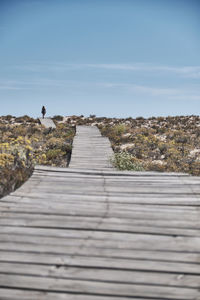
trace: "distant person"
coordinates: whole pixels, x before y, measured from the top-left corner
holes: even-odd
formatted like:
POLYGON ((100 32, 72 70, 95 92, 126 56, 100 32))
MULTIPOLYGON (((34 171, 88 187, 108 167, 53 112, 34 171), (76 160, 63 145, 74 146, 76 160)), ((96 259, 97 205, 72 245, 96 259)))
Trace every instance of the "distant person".
POLYGON ((43 106, 41 112, 44 119, 45 113, 46 115, 46 110, 45 106, 43 106))

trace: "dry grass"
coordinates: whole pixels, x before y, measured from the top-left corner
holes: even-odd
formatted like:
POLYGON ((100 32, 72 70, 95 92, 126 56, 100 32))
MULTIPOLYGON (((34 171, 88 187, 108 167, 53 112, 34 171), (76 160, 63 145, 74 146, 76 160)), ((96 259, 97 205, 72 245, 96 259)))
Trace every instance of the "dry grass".
POLYGON ((64 167, 68 165, 70 159, 73 139, 75 132, 74 126, 67 124, 58 124, 56 129, 47 129, 40 125, 38 121, 27 116, 17 118, 10 116, 0 117, 0 196, 4 195, 8 193, 21 185, 31 174, 35 164, 40 164, 64 167))
MULTIPOLYGON (((127 152, 129 159, 131 155, 131 161, 142 167, 146 170, 173 172, 182 172, 200 176, 200 116, 194 116, 160 117, 154 117, 147 119, 140 117, 134 119, 130 117, 125 119, 113 118, 98 118, 93 115, 87 118, 83 116, 72 116, 64 119, 66 123, 70 124, 89 125, 97 125, 101 131, 103 135, 107 136, 110 140, 115 153, 122 153, 122 157, 123 161, 127 152)), ((117 158, 119 160, 119 154, 117 158)))
POLYGON ((199 176, 200 174, 200 116, 192 116, 162 117, 145 119, 141 117, 135 119, 131 118, 124 119, 99 117, 98 119, 94 114, 87 118, 83 116, 73 116, 69 117, 55 116, 54 120, 57 126, 57 129, 46 129, 39 124, 38 120, 25 116, 16 118, 11 116, 0 117, 0 196, 13 190, 26 180, 30 175, 35 164, 43 164, 64 167, 68 165, 70 158, 74 134, 76 125, 94 125, 98 126, 102 133, 110 139, 113 148, 116 155, 112 160, 117 163, 119 168, 128 169, 149 170, 171 172, 183 172, 199 176))

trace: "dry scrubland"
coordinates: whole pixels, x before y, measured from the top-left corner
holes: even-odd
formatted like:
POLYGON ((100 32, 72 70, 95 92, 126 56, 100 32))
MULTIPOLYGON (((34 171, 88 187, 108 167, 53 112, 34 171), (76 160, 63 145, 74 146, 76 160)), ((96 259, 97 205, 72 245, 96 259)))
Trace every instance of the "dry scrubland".
POLYGON ((142 116, 135 119, 129 118, 125 119, 111 118, 97 118, 94 116, 87 118, 82 117, 73 117, 65 118, 65 122, 69 124, 84 124, 97 125, 101 131, 101 133, 110 139, 115 155, 113 162, 116 167, 122 170, 147 170, 173 172, 183 172, 195 175, 200 175, 200 116, 194 116, 161 117, 145 119, 142 116))
POLYGON ((97 118, 93 115, 87 118, 83 116, 73 116, 69 117, 55 116, 54 119, 58 128, 52 130, 46 129, 39 124, 38 120, 26 116, 18 118, 7 116, 0 118, 0 175, 1 179, 0 190, 1 195, 9 192, 20 185, 25 180, 29 177, 35 164, 41 164, 59 166, 66 166, 69 162, 74 134, 76 125, 97 125, 103 134, 110 139, 115 155, 112 159, 114 166, 122 170, 148 170, 174 172, 185 172, 194 175, 200 175, 200 117, 196 116, 162 117, 145 119, 141 117, 135 119, 129 118, 125 119, 111 118, 97 118))
POLYGON ((47 129, 39 124, 39 120, 33 119, 27 116, 17 118, 10 116, 3 117, 0 117, 0 197, 12 191, 21 185, 32 173, 35 164, 40 164, 66 167, 70 159, 73 138, 75 133, 75 130, 72 125, 66 124, 57 124, 57 129, 47 129))

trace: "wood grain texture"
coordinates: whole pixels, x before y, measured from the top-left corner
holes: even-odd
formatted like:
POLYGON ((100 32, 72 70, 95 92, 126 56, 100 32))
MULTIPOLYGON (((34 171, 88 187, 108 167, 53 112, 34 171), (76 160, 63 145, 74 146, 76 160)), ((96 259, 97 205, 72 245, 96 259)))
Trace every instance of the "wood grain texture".
POLYGON ((109 141, 101 136, 97 128, 93 127, 79 126, 77 130, 77 135, 74 142, 72 160, 69 168, 62 168, 42 166, 37 166, 31 178, 19 189, 0 200, 0 300, 123 300, 127 299, 154 300, 163 299, 200 300, 200 178, 183 174, 169 173, 117 171, 113 169, 109 162, 109 157, 112 153, 109 141))
POLYGON ((109 140, 105 137, 101 136, 100 132, 96 126, 77 126, 76 135, 73 142, 73 148, 71 160, 69 168, 89 169, 98 170, 105 170, 112 168, 110 161, 111 156, 112 158, 113 152, 109 140))

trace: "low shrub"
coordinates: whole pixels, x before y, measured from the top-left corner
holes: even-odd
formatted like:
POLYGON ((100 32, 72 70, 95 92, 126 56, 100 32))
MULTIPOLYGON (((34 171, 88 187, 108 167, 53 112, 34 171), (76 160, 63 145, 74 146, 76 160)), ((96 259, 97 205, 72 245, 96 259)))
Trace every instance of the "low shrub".
POLYGON ((119 170, 126 170, 139 171, 143 171, 144 169, 141 163, 135 158, 132 155, 125 151, 121 151, 123 152, 115 153, 113 159, 112 157, 111 161, 113 165, 113 166, 119 170))
POLYGON ((33 155, 29 140, 24 140, 20 137, 17 139, 13 139, 8 143, 1 143, 0 146, 0 197, 7 194, 12 191, 19 187, 24 181, 26 181, 31 174, 34 166, 33 155))
POLYGON ((154 117, 147 119, 142 118, 130 119, 128 124, 120 119, 116 120, 112 118, 110 122, 105 122, 98 126, 101 131, 102 135, 106 136, 110 139, 112 147, 115 153, 117 153, 124 150, 140 161, 145 170, 176 172, 183 172, 195 175, 200 175, 200 169, 199 165, 200 157, 200 135, 199 131, 200 125, 200 116, 182 116, 180 117, 154 117))
POLYGON ((55 115, 52 119, 58 121, 63 121, 63 116, 59 115, 55 115))
POLYGON ((121 135, 125 133, 126 131, 126 126, 123 124, 117 124, 119 125, 115 125, 112 129, 114 135, 121 135))
POLYGON ((40 125, 37 120, 33 121, 28 116, 18 118, 21 124, 17 125, 16 118, 12 117, 0 118, 0 193, 0 197, 12 191, 26 180, 31 174, 35 164, 40 164, 64 167, 68 165, 71 154, 73 138, 75 134, 75 129, 74 125, 68 124, 58 124, 57 129, 47 129, 40 125), (8 119, 13 121, 8 124, 8 119))

